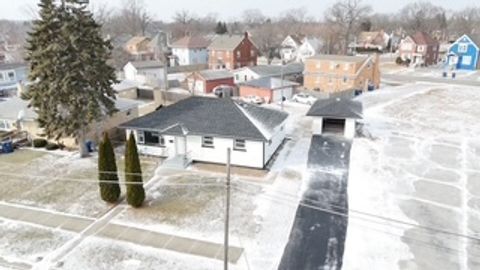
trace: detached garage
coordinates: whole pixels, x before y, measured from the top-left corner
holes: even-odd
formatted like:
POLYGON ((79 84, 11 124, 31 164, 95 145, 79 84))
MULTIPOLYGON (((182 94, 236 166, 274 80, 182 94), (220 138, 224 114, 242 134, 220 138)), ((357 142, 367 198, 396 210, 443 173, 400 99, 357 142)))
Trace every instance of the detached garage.
POLYGON ((287 99, 291 99, 294 94, 296 89, 300 84, 286 80, 283 80, 276 78, 267 77, 249 81, 244 83, 240 84, 240 96, 256 96, 264 98, 267 103, 273 103, 282 101, 282 96, 287 99))
POLYGON ((231 72, 224 70, 205 70, 203 71, 195 72, 187 77, 187 81, 189 90, 193 90, 199 93, 211 93, 214 88, 220 85, 225 85, 234 86, 234 80, 233 75, 231 72))
POLYGON ((363 108, 362 103, 350 99, 340 98, 335 98, 331 99, 317 100, 312 106, 306 116, 314 117, 314 134, 317 135, 333 134, 342 135, 347 138, 352 139, 355 137, 356 129, 356 122, 358 119, 362 119, 362 114, 363 108))

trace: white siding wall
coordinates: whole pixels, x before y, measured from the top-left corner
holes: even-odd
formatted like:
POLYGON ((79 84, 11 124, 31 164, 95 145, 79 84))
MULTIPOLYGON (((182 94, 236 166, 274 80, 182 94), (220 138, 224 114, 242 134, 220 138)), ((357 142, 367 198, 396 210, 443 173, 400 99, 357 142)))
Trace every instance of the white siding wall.
POLYGON ((125 79, 135 81, 141 83, 150 83, 154 82, 160 84, 164 81, 164 73, 163 68, 151 68, 138 70, 130 63, 128 63, 124 68, 124 73, 125 79))
POLYGON ((201 161, 205 162, 225 164, 226 160, 227 148, 232 148, 231 163, 233 165, 258 168, 264 168, 263 159, 263 142, 255 141, 246 141, 246 151, 237 151, 233 150, 234 139, 214 137, 214 148, 206 148, 202 147, 202 137, 198 136, 188 136, 188 150, 191 154, 191 158, 195 161, 201 161))
POLYGON ((356 123, 355 119, 346 119, 345 129, 344 134, 345 137, 349 139, 353 139, 355 137, 356 127, 356 123))
POLYGON ((173 48, 172 50, 172 54, 176 56, 178 59, 180 67, 181 66, 187 65, 204 64, 208 63, 208 53, 206 49, 199 49, 177 48, 173 48))
POLYGON ((285 138, 285 122, 276 129, 275 134, 272 138, 270 144, 269 142, 265 143, 265 157, 264 164, 265 164, 269 161, 280 145, 281 145, 285 138))
POLYGON ((247 68, 243 68, 234 71, 234 81, 236 84, 260 78, 261 77, 257 74, 251 71, 251 70, 247 68))

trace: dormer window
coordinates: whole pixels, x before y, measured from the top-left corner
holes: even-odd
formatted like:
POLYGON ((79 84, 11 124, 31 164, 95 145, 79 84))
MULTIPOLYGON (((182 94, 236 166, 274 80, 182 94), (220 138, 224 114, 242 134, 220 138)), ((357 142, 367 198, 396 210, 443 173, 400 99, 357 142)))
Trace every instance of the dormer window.
POLYGON ((461 53, 466 53, 468 50, 468 44, 464 43, 460 43, 462 44, 459 44, 458 48, 458 52, 461 53))

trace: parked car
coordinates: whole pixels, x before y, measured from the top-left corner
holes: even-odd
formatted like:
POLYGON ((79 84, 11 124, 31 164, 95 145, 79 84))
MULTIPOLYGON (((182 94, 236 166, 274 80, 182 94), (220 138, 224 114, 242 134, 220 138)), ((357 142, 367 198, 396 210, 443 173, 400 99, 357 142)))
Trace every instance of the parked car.
POLYGON ((261 97, 256 96, 252 95, 250 95, 242 97, 242 100, 247 103, 260 104, 266 103, 265 102, 265 100, 261 97))
POLYGON ((299 94, 294 95, 292 99, 294 102, 298 102, 299 103, 311 105, 317 101, 317 98, 311 95, 303 93, 299 93, 299 94))
POLYGON ((232 97, 234 92, 234 87, 229 85, 218 85, 220 86, 216 86, 212 91, 215 95, 216 96, 220 98, 225 96, 230 97, 232 97))

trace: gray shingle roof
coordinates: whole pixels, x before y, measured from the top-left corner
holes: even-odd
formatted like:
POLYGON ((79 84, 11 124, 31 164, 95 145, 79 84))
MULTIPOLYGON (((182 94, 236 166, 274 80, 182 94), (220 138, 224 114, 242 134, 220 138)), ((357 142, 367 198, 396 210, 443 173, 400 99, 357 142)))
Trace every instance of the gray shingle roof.
POLYGON ((315 102, 311 107, 306 116, 328 117, 337 118, 345 118, 362 119, 363 106, 361 102, 343 98, 333 98, 331 99, 320 99, 315 102))
POLYGON ((208 49, 212 50, 233 50, 241 43, 245 36, 243 35, 220 35, 213 39, 212 43, 208 46, 208 49))
POLYGON ((273 136, 273 130, 286 120, 289 114, 276 110, 262 107, 228 99, 222 99, 203 97, 191 97, 166 107, 142 117, 121 125, 121 128, 129 129, 146 130, 156 131, 166 135, 175 135, 179 136, 183 135, 180 125, 187 129, 190 135, 208 136, 230 138, 234 138, 259 141, 267 141, 273 136))
POLYGON ((261 78, 245 82, 240 85, 243 85, 250 86, 254 87, 270 89, 277 89, 295 86, 297 86, 300 84, 286 80, 283 80, 283 84, 281 79, 277 78, 267 77, 263 77, 265 78, 261 78))
POLYGON ((226 70, 205 70, 198 72, 200 76, 206 80, 215 80, 229 78, 233 78, 233 74, 230 72, 226 70))
POLYGON ((324 60, 334 61, 345 62, 362 62, 368 59, 370 57, 366 56, 355 56, 337 55, 318 55, 314 56, 307 59, 324 60))
POLYGON ((160 68, 164 66, 162 62, 158 61, 133 61, 131 62, 130 62, 134 67, 138 69, 147 68, 160 68))
MULTIPOLYGON (((282 66, 276 65, 257 65, 259 66, 245 67, 262 77, 273 76, 281 76, 282 72, 282 66)), ((303 73, 304 69, 304 64, 302 63, 291 63, 293 64, 285 65, 283 68, 283 73, 284 75, 299 74, 303 73)))

